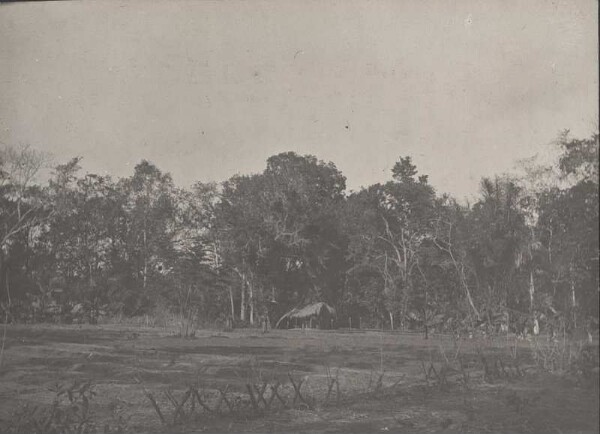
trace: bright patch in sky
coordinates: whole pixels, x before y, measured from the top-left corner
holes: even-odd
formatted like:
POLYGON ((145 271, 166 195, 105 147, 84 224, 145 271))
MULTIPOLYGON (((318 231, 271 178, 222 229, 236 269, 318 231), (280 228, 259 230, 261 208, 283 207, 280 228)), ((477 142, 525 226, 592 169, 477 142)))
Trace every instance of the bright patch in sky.
POLYGON ((598 93, 597 2, 592 0, 464 1, 260 1, 231 1, 39 2, 0 5, 0 142, 9 145, 29 144, 53 153, 58 163, 80 154, 85 170, 122 176, 131 175, 134 165, 144 157, 170 173, 184 186, 196 181, 223 180, 236 173, 260 172, 269 156, 290 150, 335 162, 347 177, 350 189, 390 179, 390 169, 399 156, 411 155, 422 173, 427 173, 436 189, 462 197, 476 193, 480 177, 510 170, 518 159, 549 151, 548 145, 564 127, 583 138, 597 129, 598 93))

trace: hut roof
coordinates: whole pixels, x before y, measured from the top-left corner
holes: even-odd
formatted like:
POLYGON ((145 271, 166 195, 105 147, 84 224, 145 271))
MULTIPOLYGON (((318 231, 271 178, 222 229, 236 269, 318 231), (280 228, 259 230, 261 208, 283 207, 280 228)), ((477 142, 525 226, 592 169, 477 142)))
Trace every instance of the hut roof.
POLYGON ((323 302, 319 302, 306 306, 301 309, 295 308, 283 315, 276 324, 276 329, 284 318, 295 319, 302 319, 309 318, 312 316, 316 316, 320 315, 323 309, 327 310, 330 314, 335 315, 335 309, 327 304, 323 302))

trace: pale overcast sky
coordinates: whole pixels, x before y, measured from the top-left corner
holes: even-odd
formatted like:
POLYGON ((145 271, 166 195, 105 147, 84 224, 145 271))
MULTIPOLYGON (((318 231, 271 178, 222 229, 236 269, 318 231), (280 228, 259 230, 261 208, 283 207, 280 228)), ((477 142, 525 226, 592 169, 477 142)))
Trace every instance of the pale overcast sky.
POLYGON ((399 156, 411 155, 422 173, 428 173, 436 190, 462 197, 476 193, 480 176, 507 171, 516 160, 545 150, 561 128, 570 128, 576 136, 589 136, 598 126, 598 95, 597 0, 481 0, 429 1, 413 0, 265 1, 255 0, 193 1, 137 1, 15 3, 0 5, 0 142, 9 145, 29 144, 53 153, 59 162, 80 154, 85 170, 118 176, 131 175, 134 165, 144 157, 172 174, 179 185, 188 185, 195 181, 223 180, 236 173, 260 172, 269 156, 287 149, 333 161, 347 177, 350 189, 389 179, 391 168, 399 156))

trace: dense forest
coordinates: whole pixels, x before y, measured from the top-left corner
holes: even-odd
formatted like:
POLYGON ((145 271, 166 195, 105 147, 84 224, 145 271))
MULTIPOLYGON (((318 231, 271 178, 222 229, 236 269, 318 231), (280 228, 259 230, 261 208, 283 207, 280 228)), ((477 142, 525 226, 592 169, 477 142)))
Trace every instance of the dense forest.
POLYGON ((190 328, 230 323, 240 326, 259 325, 267 316, 273 325, 287 310, 320 300, 336 308, 338 326, 345 327, 453 331, 483 327, 495 329, 506 323, 513 331, 526 326, 550 330, 562 325, 567 329, 597 324, 599 310, 598 159, 598 134, 580 141, 564 133, 556 141, 560 157, 555 167, 528 162, 518 175, 492 175, 481 180, 479 197, 469 205, 436 192, 408 155, 397 160, 386 183, 372 185, 355 192, 347 192, 345 178, 333 163, 289 152, 270 157, 262 174, 236 175, 222 183, 198 183, 186 190, 175 185, 170 175, 149 161, 141 161, 130 176, 119 179, 81 172, 79 157, 55 166, 47 182, 38 183, 36 176, 48 160, 43 153, 28 147, 7 147, 0 151, 0 280, 1 322, 114 320, 135 317, 176 318, 190 328))

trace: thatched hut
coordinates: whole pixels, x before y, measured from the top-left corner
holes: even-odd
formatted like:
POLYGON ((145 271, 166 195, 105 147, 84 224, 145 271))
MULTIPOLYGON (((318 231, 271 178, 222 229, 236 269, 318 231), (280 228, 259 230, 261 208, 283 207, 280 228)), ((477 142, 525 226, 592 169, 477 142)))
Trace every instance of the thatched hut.
POLYGON ((276 328, 306 328, 329 329, 334 328, 335 324, 335 309, 323 302, 318 302, 299 309, 295 308, 283 315, 276 324, 276 328))

